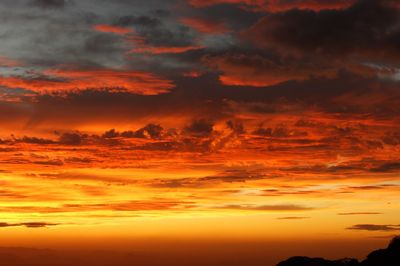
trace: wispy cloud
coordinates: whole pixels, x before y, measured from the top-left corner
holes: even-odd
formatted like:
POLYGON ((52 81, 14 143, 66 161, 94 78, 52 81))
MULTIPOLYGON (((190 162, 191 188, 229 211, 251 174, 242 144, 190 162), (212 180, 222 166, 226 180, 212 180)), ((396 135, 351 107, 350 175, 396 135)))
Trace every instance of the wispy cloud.
POLYGON ((355 230, 374 231, 400 231, 400 225, 388 225, 382 224, 384 225, 374 224, 358 224, 347 228, 347 229, 351 230, 355 230))

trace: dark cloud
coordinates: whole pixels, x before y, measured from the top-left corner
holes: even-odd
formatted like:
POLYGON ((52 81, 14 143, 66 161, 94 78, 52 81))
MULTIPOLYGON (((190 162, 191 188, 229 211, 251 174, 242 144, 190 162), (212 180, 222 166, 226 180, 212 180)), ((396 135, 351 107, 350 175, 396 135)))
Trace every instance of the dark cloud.
POLYGON ((154 139, 158 139, 162 137, 163 129, 164 131, 163 127, 158 124, 149 124, 144 127, 136 131, 136 135, 139 136, 144 137, 148 137, 154 139))
MULTIPOLYGON (((27 205, 16 207, 4 207, 0 208, 0 212, 12 212, 17 211, 23 213, 67 213, 102 210, 109 211, 127 212, 150 211, 156 210, 161 211, 187 209, 194 206, 193 202, 173 201, 164 200, 160 199, 160 200, 129 201, 116 202, 110 203, 102 203, 66 204, 53 207, 44 207, 27 205)), ((24 226, 34 228, 40 227, 42 223, 20 223, 13 226, 24 226)), ((6 227, 9 224, 5 224, 6 227)))
POLYGON ((236 6, 249 11, 256 12, 270 13, 279 12, 283 12, 288 10, 297 9, 313 10, 315 11, 328 10, 343 9, 347 8, 356 2, 356 0, 334 0, 326 1, 322 2, 317 0, 264 0, 260 1, 248 0, 187 0, 191 5, 197 8, 202 8, 210 6, 222 6, 229 5, 236 6))
POLYGON ((391 162, 385 163, 377 167, 371 169, 372 172, 398 172, 400 169, 400 162, 396 161, 395 162, 391 162))
POLYGON ((295 9, 266 15, 242 34, 244 41, 238 44, 236 48, 204 56, 203 60, 208 66, 221 72, 220 79, 223 84, 228 85, 251 86, 261 87, 275 85, 293 80, 300 81, 318 78, 333 78, 344 70, 368 77, 373 76, 385 77, 387 79, 395 79, 400 58, 400 30, 399 9, 389 6, 386 1, 368 0, 359 0, 349 8, 315 11, 308 9, 295 9), (248 39, 254 46, 247 44, 248 39))
POLYGON ((145 15, 139 16, 135 16, 129 15, 131 16, 123 16, 117 19, 116 25, 123 26, 139 26, 149 28, 154 28, 162 25, 162 21, 158 18, 145 15))
POLYGON ((297 216, 289 216, 285 217, 279 217, 276 219, 281 220, 297 220, 308 219, 311 217, 297 216))
POLYGON ((230 120, 226 122, 227 127, 232 130, 235 134, 243 134, 245 133, 245 129, 243 123, 239 121, 236 121, 230 120))
POLYGON ((207 136, 211 134, 213 130, 213 122, 205 119, 201 119, 199 120, 195 120, 190 123, 192 124, 190 124, 184 128, 184 131, 189 134, 191 134, 195 136, 201 136, 199 137, 206 136, 207 136))
POLYGON ((299 113, 309 109, 329 113, 348 115, 350 120, 352 115, 369 113, 370 116, 391 118, 400 115, 398 108, 399 93, 391 82, 378 85, 374 80, 345 75, 336 79, 320 79, 294 83, 277 85, 270 88, 232 87, 222 86, 215 75, 205 75, 194 80, 190 78, 181 78, 176 81, 177 85, 170 93, 154 96, 130 95, 126 93, 111 93, 104 91, 84 91, 77 93, 70 93, 61 99, 55 96, 41 96, 36 99, 33 110, 20 108, 12 113, 12 115, 30 122, 26 125, 31 127, 45 123, 58 123, 62 120, 64 124, 76 125, 98 121, 108 123, 148 118, 152 120, 156 117, 160 119, 177 114, 183 114, 193 119, 200 117, 208 119, 218 120, 224 117, 232 117, 235 113, 243 111, 260 114, 269 114, 285 112, 299 113), (379 89, 374 97, 385 97, 378 102, 374 103, 367 102, 375 93, 374 85, 379 89), (118 110, 118 116, 113 115, 109 110, 118 110), (393 89, 387 87, 393 85, 393 89), (366 98, 365 103, 361 99, 366 98))
POLYGON ((219 181, 218 182, 234 183, 237 182, 244 182, 254 180, 258 180, 266 178, 265 174, 261 173, 257 171, 243 170, 228 170, 218 175, 208 176, 197 179, 200 181, 207 182, 219 181))
POLYGON ((36 137, 32 137, 24 136, 23 138, 19 139, 15 139, 16 142, 20 142, 32 144, 37 144, 41 145, 50 144, 54 144, 55 142, 53 140, 41 138, 36 137))
POLYGON ((42 222, 32 222, 14 223, 9 223, 1 222, 0 225, 0 227, 19 227, 36 228, 41 228, 51 226, 56 226, 60 224, 42 222))
POLYGON ((59 142, 60 144, 69 145, 80 145, 85 138, 87 138, 87 135, 82 134, 78 133, 62 133, 59 138, 59 142))
POLYGON ((233 29, 236 31, 240 32, 240 30, 245 29, 249 27, 255 23, 263 16, 263 13, 254 12, 248 9, 243 8, 237 5, 227 4, 220 4, 216 5, 203 6, 201 9, 190 10, 189 16, 203 19, 208 21, 221 22, 225 24, 228 29, 233 29))
POLYGON ((399 15, 399 10, 386 5, 385 1, 369 0, 359 0, 356 4, 347 9, 337 10, 328 10, 319 12, 315 12, 307 10, 294 10, 265 17, 261 20, 250 30, 249 35, 256 40, 258 44, 267 46, 271 45, 276 48, 292 50, 304 53, 318 54, 326 56, 338 56, 341 58, 349 54, 361 56, 368 54, 372 58, 389 61, 394 60, 399 61, 400 50, 398 49, 400 40, 399 15))
POLYGON ((271 128, 264 128, 263 125, 259 125, 257 129, 252 132, 252 134, 265 137, 283 138, 287 138, 294 137, 294 138, 299 137, 303 137, 307 136, 307 132, 296 130, 298 129, 291 129, 283 127, 271 128))
POLYGON ((117 132, 116 133, 115 129, 111 129, 111 130, 105 132, 102 136, 104 138, 115 138, 119 136, 121 134, 117 132))
POLYGON ((255 171, 254 173, 250 171, 234 170, 222 172, 218 175, 208 176, 196 178, 192 178, 166 179, 155 179, 148 183, 149 186, 161 188, 191 188, 208 187, 212 187, 220 184, 221 183, 243 183, 263 179, 268 177, 263 174, 255 171))
POLYGON ((383 142, 388 145, 392 145, 395 146, 400 145, 400 132, 387 132, 383 138, 382 139, 383 142))
POLYGON ((163 127, 161 125, 157 124, 148 124, 145 126, 135 131, 127 131, 119 132, 114 129, 105 132, 102 136, 104 138, 109 139, 121 137, 126 138, 144 138, 157 139, 161 139, 163 135, 164 131, 163 127))
POLYGON ((64 162, 62 160, 58 159, 47 159, 43 160, 36 160, 31 162, 34 164, 50 166, 63 166, 64 164, 64 162))
POLYGON ((400 231, 400 225, 386 225, 368 224, 356 224, 358 225, 354 225, 346 229, 352 230, 356 230, 373 231, 400 231))
POLYGON ((242 51, 226 52, 222 54, 204 56, 203 61, 209 66, 218 70, 222 73, 220 80, 224 85, 230 85, 264 87, 278 84, 293 80, 301 81, 309 79, 313 77, 333 77, 336 73, 335 68, 328 66, 324 66, 316 65, 306 59, 299 61, 294 58, 282 58, 260 51, 251 49, 248 51, 242 51))
MULTIPOLYGON (((119 25, 136 25, 136 30, 141 39, 144 44, 156 47, 183 47, 187 46, 196 45, 196 36, 189 27, 177 23, 173 26, 169 25, 163 21, 158 19, 146 16, 140 16, 138 17, 128 17, 122 18, 116 23, 119 25)), ((140 43, 136 43, 136 45, 140 45, 140 43)))
POLYGON ((82 158, 76 157, 67 157, 69 158, 65 158, 65 162, 68 163, 73 163, 86 164, 94 162, 95 161, 91 158, 86 157, 82 158))
POLYGON ((83 52, 89 54, 87 55, 102 57, 111 55, 115 55, 117 57, 121 55, 119 54, 124 52, 129 49, 129 46, 122 42, 120 36, 116 35, 101 33, 95 33, 89 35, 83 42, 82 47, 79 47, 80 51, 66 49, 65 53, 72 53, 83 52))
POLYGON ((70 0, 32 0, 30 4, 41 8, 61 8, 65 7, 69 2, 70 4, 70 0))

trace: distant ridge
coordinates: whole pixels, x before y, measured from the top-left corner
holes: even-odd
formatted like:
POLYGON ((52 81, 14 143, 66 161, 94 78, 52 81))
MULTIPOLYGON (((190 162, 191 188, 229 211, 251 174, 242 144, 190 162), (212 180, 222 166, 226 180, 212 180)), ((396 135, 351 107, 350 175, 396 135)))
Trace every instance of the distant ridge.
POLYGON ((328 260, 321 258, 314 258, 304 257, 298 256, 290 258, 277 264, 277 266, 400 266, 400 236, 394 237, 386 249, 382 249, 376 250, 372 252, 368 255, 366 259, 360 262, 356 259, 351 258, 347 258, 338 260, 328 260))

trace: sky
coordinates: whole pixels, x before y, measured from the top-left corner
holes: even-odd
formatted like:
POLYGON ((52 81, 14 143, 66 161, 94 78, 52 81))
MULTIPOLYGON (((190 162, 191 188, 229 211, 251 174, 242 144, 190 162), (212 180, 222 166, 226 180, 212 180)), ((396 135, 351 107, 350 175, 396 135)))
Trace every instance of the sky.
POLYGON ((283 248, 293 242, 305 244, 299 251, 311 253, 316 250, 333 257, 333 248, 357 242, 357 248, 345 250, 343 255, 355 256, 383 243, 400 231, 400 4, 395 0, 134 0, 2 0, 0 4, 0 238, 2 247, 88 248, 127 249, 129 243, 160 243, 182 250, 182 241, 190 245, 221 242, 237 243, 238 254, 246 253, 251 245, 276 249, 282 258, 294 255, 295 248, 283 248))

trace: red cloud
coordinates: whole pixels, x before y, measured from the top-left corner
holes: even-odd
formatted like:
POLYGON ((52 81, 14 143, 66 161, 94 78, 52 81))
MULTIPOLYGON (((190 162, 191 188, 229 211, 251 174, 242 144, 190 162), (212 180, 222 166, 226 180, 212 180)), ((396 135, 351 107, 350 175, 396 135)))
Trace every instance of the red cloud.
POLYGON ((19 66, 22 64, 18 61, 7 57, 0 56, 0 67, 14 67, 19 66))
POLYGON ((214 21, 209 21, 197 18, 184 18, 180 21, 185 25, 191 27, 198 31, 202 33, 215 34, 224 33, 228 31, 228 30, 223 23, 214 21))
POLYGON ((193 70, 194 71, 191 71, 183 73, 183 76, 186 77, 190 77, 195 78, 199 77, 203 74, 202 72, 193 70))
POLYGON ((160 47, 154 46, 147 46, 143 45, 143 46, 136 48, 135 48, 130 52, 136 53, 155 54, 174 54, 183 53, 188 51, 195 50, 203 48, 203 46, 175 46, 177 47, 171 46, 172 47, 164 46, 160 47))
POLYGON ((219 56, 209 56, 204 58, 205 62, 212 67, 222 72, 219 79, 224 85, 243 86, 251 86, 258 87, 271 86, 291 80, 295 80, 299 81, 308 79, 311 75, 327 77, 334 77, 337 73, 331 68, 322 69, 314 68, 310 68, 309 66, 295 65, 289 63, 285 64, 279 64, 273 61, 258 55, 232 54, 227 54, 219 56))
POLYGON ((198 45, 176 46, 154 46, 150 44, 148 44, 146 38, 143 37, 135 34, 127 37, 126 41, 135 47, 130 51, 132 53, 151 54, 155 55, 160 54, 176 54, 183 53, 188 51, 200 49, 205 48, 202 46, 198 45))
POLYGON ((104 69, 100 70, 49 70, 43 73, 46 77, 31 78, 10 76, 11 77, 0 76, 0 86, 11 88, 21 88, 43 94, 48 93, 58 93, 90 89, 105 89, 113 91, 122 91, 136 94, 153 95, 167 92, 174 86, 170 80, 163 79, 152 73, 136 71, 123 71, 117 70, 104 69))
POLYGON ((107 33, 111 33, 121 35, 125 35, 133 32, 133 30, 131 29, 126 28, 117 26, 108 25, 102 24, 98 24, 100 25, 95 25, 93 28, 97 31, 107 33))

